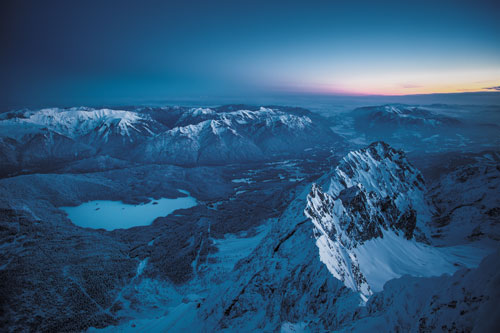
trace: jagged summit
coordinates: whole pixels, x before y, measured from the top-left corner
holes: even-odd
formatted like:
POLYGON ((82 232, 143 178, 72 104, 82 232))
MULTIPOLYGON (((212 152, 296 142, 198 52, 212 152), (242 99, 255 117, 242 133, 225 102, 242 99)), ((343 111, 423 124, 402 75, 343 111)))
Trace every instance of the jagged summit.
POLYGON ((435 249, 423 243, 428 239, 428 227, 431 216, 431 209, 424 196, 426 190, 424 180, 420 172, 411 165, 402 151, 394 149, 384 142, 373 142, 368 147, 348 153, 333 171, 321 178, 317 184, 313 184, 307 199, 307 205, 304 212, 314 225, 314 233, 321 260, 333 275, 348 287, 359 292, 366 297, 372 294, 372 289, 380 289, 387 280, 405 274, 440 274, 454 270, 453 261, 435 249))
MULTIPOLYGON (((325 184, 321 186, 313 186, 311 193, 311 200, 317 195, 328 196, 342 206, 337 212, 345 216, 339 220, 339 225, 349 239, 344 245, 350 244, 353 238, 362 241, 382 236, 382 229, 391 229, 397 232, 401 231, 408 239, 412 238, 417 224, 417 215, 419 219, 419 232, 425 231, 429 216, 429 209, 424 199, 425 183, 421 173, 411 165, 402 151, 394 149, 384 142, 374 142, 365 148, 350 152, 326 178, 325 184), (360 221, 354 224, 352 217, 360 221)), ((306 211, 310 214, 317 201, 310 200, 310 205, 306 211)), ((342 234, 341 229, 337 233, 342 234)))
POLYGON ((404 190, 401 186, 405 187, 406 183, 410 183, 423 190, 425 185, 423 178, 418 170, 412 167, 403 151, 394 149, 384 142, 380 141, 371 144, 367 147, 349 153, 344 157, 335 170, 332 176, 332 180, 329 190, 335 195, 339 195, 340 191, 357 183, 362 182, 368 191, 375 191, 384 196, 388 195, 387 190, 392 194, 404 190), (384 187, 379 186, 380 182, 384 182, 384 187))

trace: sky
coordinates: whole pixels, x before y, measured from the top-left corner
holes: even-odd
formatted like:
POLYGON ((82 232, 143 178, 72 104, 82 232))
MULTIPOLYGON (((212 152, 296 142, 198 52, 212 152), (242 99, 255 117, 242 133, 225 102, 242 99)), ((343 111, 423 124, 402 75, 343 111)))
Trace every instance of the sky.
POLYGON ((260 96, 264 94, 393 95, 500 91, 500 1, 273 1, 195 1, 191 0, 175 1, 92 1, 44 1, 6 0, 0 5, 1 63, 1 102, 3 107, 39 104, 89 103, 217 96, 260 96))

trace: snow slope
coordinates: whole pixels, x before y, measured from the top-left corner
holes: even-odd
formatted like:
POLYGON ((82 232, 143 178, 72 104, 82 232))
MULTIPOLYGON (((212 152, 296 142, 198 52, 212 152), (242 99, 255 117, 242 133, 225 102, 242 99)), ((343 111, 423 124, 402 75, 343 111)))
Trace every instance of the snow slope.
POLYGON ((381 331, 410 332, 429 332, 440 331, 463 332, 496 332, 500 327, 500 313, 498 305, 500 280, 500 254, 497 252, 484 259, 477 269, 461 269, 451 276, 447 275, 429 278, 419 278, 407 276, 388 282, 382 292, 374 294, 365 307, 360 308, 354 315, 351 323, 343 326, 339 331, 344 332, 372 332, 381 331))
POLYGON ((358 261, 360 269, 371 288, 375 292, 381 291, 387 281, 406 275, 419 277, 432 276, 438 276, 455 272, 459 267, 476 267, 484 256, 488 255, 491 251, 482 247, 471 245, 444 247, 435 247, 413 240, 407 240, 390 231, 383 231, 383 237, 372 239, 357 247, 353 251, 358 261))

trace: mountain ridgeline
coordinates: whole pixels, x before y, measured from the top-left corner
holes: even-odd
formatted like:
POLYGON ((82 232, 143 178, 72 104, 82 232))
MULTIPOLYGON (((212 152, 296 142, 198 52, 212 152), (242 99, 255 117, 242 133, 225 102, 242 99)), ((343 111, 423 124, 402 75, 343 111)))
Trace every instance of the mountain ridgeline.
POLYGON ((198 165, 219 165, 237 162, 252 162, 274 159, 278 156, 295 156, 310 148, 314 148, 341 141, 340 137, 331 131, 325 119, 304 109, 280 107, 253 107, 241 105, 229 105, 216 108, 195 108, 173 107, 156 108, 140 107, 123 110, 85 108, 22 110, 5 113, 0 116, 0 151, 2 176, 17 174, 21 171, 26 172, 54 170, 58 166, 72 161, 103 156, 108 160, 119 159, 142 163, 162 163, 191 166, 198 165))
POLYGON ((402 151, 397 151, 382 142, 377 142, 361 150, 350 152, 331 173, 322 178, 323 185, 313 184, 311 191, 307 197, 307 206, 304 212, 311 220, 315 227, 315 235, 320 252, 320 256, 334 276, 351 288, 359 291, 366 296, 371 295, 371 289, 359 267, 356 255, 353 251, 357 246, 376 238, 383 238, 385 233, 391 232, 403 239, 415 239, 426 240, 425 231, 430 218, 430 211, 424 199, 425 185, 421 173, 410 165, 402 151))
POLYGON ((500 128, 493 117, 481 117, 482 113, 487 114, 489 108, 481 109, 475 113, 465 112, 461 110, 458 113, 456 107, 444 105, 415 106, 400 104, 391 104, 387 105, 361 107, 347 113, 352 120, 352 126, 357 136, 364 136, 368 142, 382 140, 398 148, 408 150, 432 151, 457 150, 457 146, 464 150, 483 150, 486 146, 495 147, 500 143, 500 128))

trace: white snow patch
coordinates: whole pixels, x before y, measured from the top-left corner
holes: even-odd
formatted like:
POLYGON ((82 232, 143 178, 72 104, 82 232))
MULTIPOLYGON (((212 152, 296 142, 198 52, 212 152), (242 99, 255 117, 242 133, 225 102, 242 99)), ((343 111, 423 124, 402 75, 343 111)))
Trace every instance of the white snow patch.
POLYGON ((405 275, 409 275, 418 277, 439 276, 443 274, 452 274, 459 268, 464 266, 469 267, 476 267, 484 256, 489 253, 487 250, 478 248, 471 245, 439 248, 430 246, 417 242, 413 239, 407 240, 391 231, 383 231, 383 238, 377 238, 367 241, 353 250, 358 260, 360 269, 373 291, 377 292, 382 290, 385 283, 390 280, 405 275))
POLYGON ((245 183, 250 184, 256 182, 254 181, 253 181, 249 178, 242 178, 238 179, 233 179, 232 182, 235 183, 245 183))
POLYGON ((231 271, 236 263, 250 254, 267 234, 270 229, 270 225, 262 225, 257 228, 255 234, 249 237, 243 237, 232 234, 226 234, 223 239, 213 239, 214 245, 218 248, 218 252, 209 255, 209 258, 215 259, 215 263, 211 263, 209 266, 210 270, 220 270, 231 271))
POLYGON ((285 333, 304 332, 309 332, 311 331, 307 329, 307 324, 303 322, 298 323, 284 322, 283 322, 281 326, 280 331, 281 333, 285 333))
POLYGON ((137 268, 136 277, 140 276, 143 272, 147 264, 148 258, 145 259, 140 261, 140 262, 137 268))

